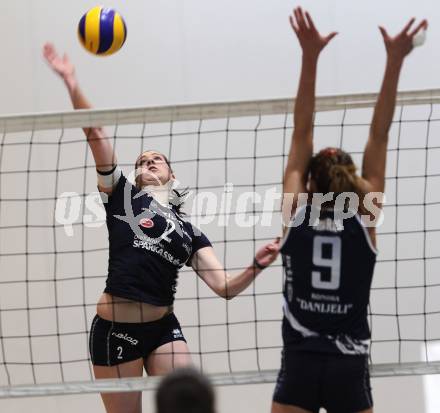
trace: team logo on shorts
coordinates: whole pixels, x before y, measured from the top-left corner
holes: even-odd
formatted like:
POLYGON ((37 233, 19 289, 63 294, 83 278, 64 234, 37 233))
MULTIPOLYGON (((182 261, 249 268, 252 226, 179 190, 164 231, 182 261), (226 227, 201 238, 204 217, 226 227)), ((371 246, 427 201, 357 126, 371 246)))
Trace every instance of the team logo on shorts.
POLYGON ((126 334, 128 333, 120 333, 112 332, 112 336, 114 336, 118 338, 126 341, 135 346, 136 345, 138 344, 138 340, 131 337, 126 334))
POLYGON ((151 219, 147 218, 144 218, 139 221, 139 225, 145 228, 150 228, 154 227, 154 223, 151 219))
POLYGON ((175 329, 172 331, 173 337, 174 338, 183 338, 183 335, 181 331, 179 330, 181 329, 175 329))

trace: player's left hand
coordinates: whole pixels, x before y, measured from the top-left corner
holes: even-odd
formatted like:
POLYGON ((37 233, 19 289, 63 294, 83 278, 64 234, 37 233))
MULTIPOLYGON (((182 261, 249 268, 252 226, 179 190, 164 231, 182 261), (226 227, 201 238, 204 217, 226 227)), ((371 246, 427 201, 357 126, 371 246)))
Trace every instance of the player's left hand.
POLYGON ((260 248, 257 252, 255 257, 258 263, 262 266, 269 266, 276 258, 279 252, 280 241, 280 237, 277 237, 274 241, 260 248))
POLYGON ((380 31, 383 37, 388 57, 388 58, 392 59, 396 59, 401 61, 411 52, 414 47, 414 39, 422 30, 426 30, 428 26, 427 20, 422 20, 412 31, 411 28, 415 22, 415 18, 412 18, 405 26, 400 33, 395 36, 390 36, 385 28, 381 26, 379 26, 380 31))

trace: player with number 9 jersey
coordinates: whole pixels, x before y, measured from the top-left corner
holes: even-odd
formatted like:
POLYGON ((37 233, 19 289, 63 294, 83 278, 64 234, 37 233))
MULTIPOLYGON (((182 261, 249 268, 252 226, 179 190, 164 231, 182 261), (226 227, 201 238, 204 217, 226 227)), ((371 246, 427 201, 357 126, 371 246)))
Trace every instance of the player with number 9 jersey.
POLYGON ((284 302, 285 328, 285 340, 299 349, 318 352, 368 355, 370 332, 367 319, 367 311, 370 290, 376 258, 376 253, 367 230, 357 214, 338 224, 337 219, 338 212, 331 208, 322 209, 315 225, 310 225, 313 207, 309 205, 297 210, 291 227, 289 227, 280 249, 282 255, 285 272, 284 302))
POLYGON ((294 129, 283 184, 283 220, 285 231, 281 249, 285 274, 284 293, 284 317, 282 323, 283 348, 280 369, 273 398, 272 413, 318 413, 321 407, 332 413, 371 413, 373 405, 370 384, 368 360, 370 332, 367 316, 370 291, 376 259, 376 225, 380 218, 384 189, 388 135, 395 107, 398 81, 404 58, 412 50, 414 36, 428 25, 424 20, 412 30, 413 18, 396 37, 389 36, 385 29, 381 28, 387 52, 387 63, 382 86, 375 108, 368 139, 363 158, 362 174, 358 175, 353 159, 343 149, 332 147, 325 148, 313 155, 313 122, 315 107, 315 94, 318 60, 321 52, 338 33, 334 32, 324 36, 319 33, 310 15, 298 6, 289 20, 302 48, 302 67, 294 111, 294 129))

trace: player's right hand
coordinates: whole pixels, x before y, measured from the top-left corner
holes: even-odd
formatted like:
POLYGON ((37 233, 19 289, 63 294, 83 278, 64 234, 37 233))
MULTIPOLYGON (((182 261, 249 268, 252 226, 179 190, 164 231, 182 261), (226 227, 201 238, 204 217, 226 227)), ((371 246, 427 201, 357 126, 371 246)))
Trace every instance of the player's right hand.
POLYGON ((70 61, 65 53, 63 57, 59 56, 54 46, 50 43, 46 43, 43 48, 43 55, 49 66, 61 77, 66 81, 73 79, 75 75, 75 70, 74 65, 70 61))
POLYGON ((326 45, 337 35, 337 32, 332 32, 326 36, 322 36, 317 30, 311 17, 307 11, 304 12, 301 7, 294 8, 293 15, 289 16, 290 23, 293 30, 297 36, 304 54, 313 57, 317 58, 326 45))

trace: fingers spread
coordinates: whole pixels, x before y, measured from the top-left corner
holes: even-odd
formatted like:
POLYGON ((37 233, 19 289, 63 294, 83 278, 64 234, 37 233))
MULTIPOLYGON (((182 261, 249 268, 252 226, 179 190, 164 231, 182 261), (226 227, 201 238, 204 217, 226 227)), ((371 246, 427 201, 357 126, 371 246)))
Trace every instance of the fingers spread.
POLYGON ((50 46, 46 44, 47 45, 44 45, 43 49, 43 53, 46 57, 50 52, 50 46))
POLYGON ((415 18, 414 17, 410 19, 410 20, 405 26, 401 33, 407 33, 415 21, 415 18))
POLYGON ((304 30, 308 28, 304 18, 304 15, 302 10, 301 7, 299 7, 295 9, 295 15, 297 22, 298 25, 300 29, 304 30))
POLYGON ((316 31, 316 28, 312 19, 309 13, 306 10, 305 15, 309 28, 315 31, 316 31))
POLYGON ((421 30, 426 30, 428 25, 428 24, 427 20, 423 20, 414 30, 409 33, 409 36, 413 37, 414 36, 421 30))
POLYGON ((325 39, 327 43, 332 39, 338 34, 337 32, 333 32, 329 34, 325 39))
POLYGON ((297 26, 299 21, 298 12, 298 8, 295 8, 293 11, 293 15, 295 18, 295 19, 297 26))
POLYGON ((379 26, 379 29, 382 35, 385 40, 389 38, 389 36, 386 30, 383 26, 379 26))
POLYGON ((54 47, 53 44, 49 43, 46 43, 44 46, 43 51, 43 55, 49 60, 54 60, 52 59, 56 56, 56 52, 54 47))
POLYGON ((292 17, 294 16, 289 16, 289 18, 290 24, 295 33, 298 34, 299 29, 295 22, 294 18, 292 17))

